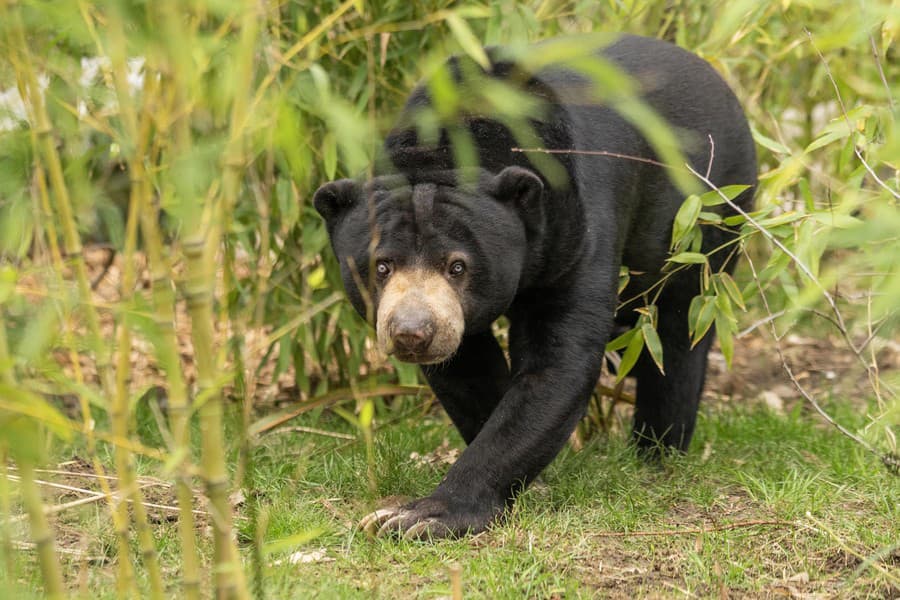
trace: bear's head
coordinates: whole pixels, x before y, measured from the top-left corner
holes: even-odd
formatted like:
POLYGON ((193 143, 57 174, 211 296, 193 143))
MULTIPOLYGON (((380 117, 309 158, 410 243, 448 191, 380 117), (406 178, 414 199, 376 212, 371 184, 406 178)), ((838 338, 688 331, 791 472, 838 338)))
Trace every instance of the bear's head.
POLYGON ((443 362, 455 353, 464 335, 483 331, 510 306, 518 289, 532 239, 543 229, 542 180, 530 170, 509 166, 496 175, 482 170, 466 173, 458 171, 435 171, 408 179, 400 175, 379 176, 365 182, 347 179, 326 183, 314 194, 314 206, 325 220, 333 248, 340 263, 345 289, 355 309, 374 324, 380 349, 410 363, 433 364, 443 362))

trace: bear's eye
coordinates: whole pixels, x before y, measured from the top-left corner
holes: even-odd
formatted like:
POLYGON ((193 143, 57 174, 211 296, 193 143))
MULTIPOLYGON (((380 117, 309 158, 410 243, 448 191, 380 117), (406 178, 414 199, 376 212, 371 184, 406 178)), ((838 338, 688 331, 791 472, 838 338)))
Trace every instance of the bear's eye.
POLYGON ((466 269, 466 266, 464 262, 460 260, 456 260, 449 265, 448 274, 453 277, 458 277, 465 273, 466 269))
POLYGON ((377 260, 375 266, 375 270, 376 274, 379 279, 386 279, 391 273, 393 269, 390 261, 386 260, 377 260))

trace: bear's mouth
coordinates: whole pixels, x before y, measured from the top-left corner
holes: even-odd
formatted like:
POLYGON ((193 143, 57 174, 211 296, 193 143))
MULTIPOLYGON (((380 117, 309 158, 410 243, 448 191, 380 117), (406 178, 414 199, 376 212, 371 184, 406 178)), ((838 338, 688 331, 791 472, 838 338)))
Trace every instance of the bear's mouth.
POLYGON ((400 361, 414 364, 427 365, 439 364, 444 362, 452 356, 452 351, 449 355, 415 354, 399 353, 395 352, 394 355, 400 361))
POLYGON ((442 274, 428 269, 413 268, 395 270, 385 284, 378 305, 376 330, 379 347, 384 354, 396 356, 401 361, 419 364, 434 364, 443 362, 455 353, 460 344, 465 326, 463 310, 456 291, 448 282, 442 274))

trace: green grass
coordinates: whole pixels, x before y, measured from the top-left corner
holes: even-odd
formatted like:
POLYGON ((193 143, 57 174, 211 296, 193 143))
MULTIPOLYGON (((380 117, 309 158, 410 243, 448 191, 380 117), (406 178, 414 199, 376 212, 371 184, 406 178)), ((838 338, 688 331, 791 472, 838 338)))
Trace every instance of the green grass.
MULTIPOLYGON (((265 436, 254 451, 254 472, 236 522, 249 570, 254 517, 264 514, 266 544, 307 532, 321 532, 310 542, 266 556, 262 589, 271 598, 439 597, 450 595, 450 565, 460 565, 465 598, 501 598, 718 596, 727 591, 736 597, 798 593, 880 598, 900 594, 900 479, 888 475, 875 459, 801 409, 786 415, 727 407, 707 410, 702 416, 690 453, 650 466, 636 458, 620 433, 591 443, 580 452, 564 451, 537 483, 522 496, 507 520, 478 537, 435 543, 370 540, 353 526, 383 495, 426 495, 439 481, 445 468, 410 460, 410 453, 428 454, 448 438, 455 447, 461 443, 442 413, 385 426, 376 437, 377 493, 368 490, 365 449, 361 443, 307 434, 285 434, 265 436), (323 549, 326 559, 304 564, 273 564, 294 551, 311 552, 323 549)), ((114 558, 113 534, 103 507, 96 504, 60 513, 56 522, 65 546, 81 532, 91 554, 114 558)), ((114 597, 112 562, 87 562, 63 555, 68 583, 83 582, 72 591, 86 597, 114 597)), ((155 524, 163 566, 175 586, 179 563, 174 521, 155 524)), ((350 432, 343 421, 326 413, 305 424, 334 431, 350 432)), ((20 581, 38 582, 30 555, 17 555, 20 581)))

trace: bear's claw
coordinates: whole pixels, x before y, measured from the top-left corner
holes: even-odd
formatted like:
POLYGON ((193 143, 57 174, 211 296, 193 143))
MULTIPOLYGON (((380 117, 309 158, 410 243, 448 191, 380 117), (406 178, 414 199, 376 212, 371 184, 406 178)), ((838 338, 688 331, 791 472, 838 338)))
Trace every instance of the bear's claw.
POLYGON ((436 519, 429 518, 423 521, 420 521, 411 526, 403 535, 404 540, 416 540, 437 537, 444 537, 447 535, 436 535, 436 532, 441 529, 446 529, 446 526, 436 519))
POLYGON ((400 506, 385 506, 370 513, 361 519, 358 527, 371 537, 384 538, 394 536, 407 540, 433 540, 453 537, 475 528, 475 523, 457 527, 452 526, 454 522, 443 503, 432 499, 422 499, 400 506))
POLYGON ((390 507, 376 510, 362 518, 359 524, 359 529, 372 537, 384 538, 395 535, 407 540, 448 538, 452 533, 449 527, 436 518, 422 518, 416 515, 416 511, 404 509, 400 507, 390 507))
POLYGON ((376 536, 379 532, 379 528, 388 520, 397 515, 401 507, 390 507, 375 510, 361 519, 358 525, 359 529, 371 536, 376 536))

